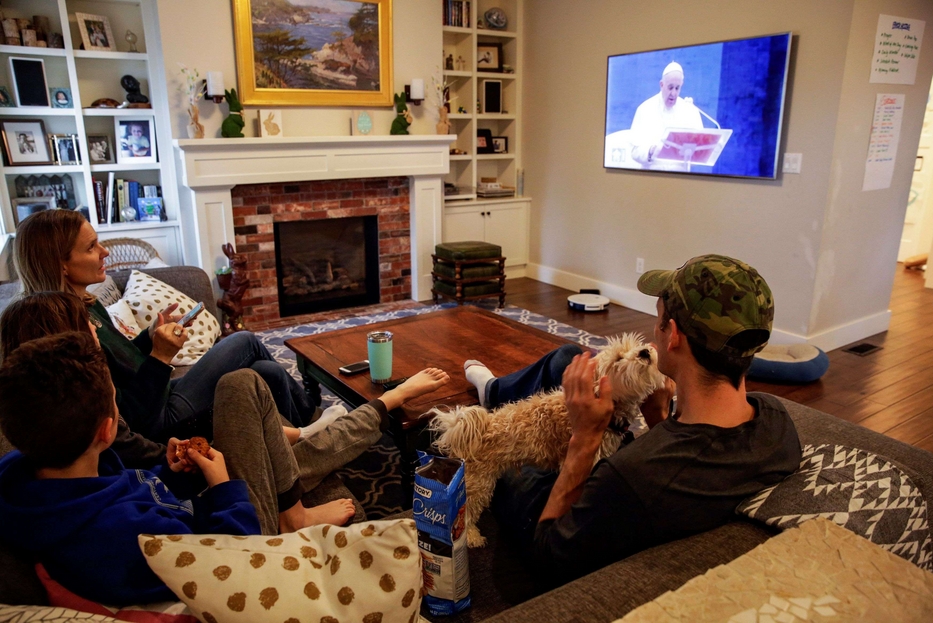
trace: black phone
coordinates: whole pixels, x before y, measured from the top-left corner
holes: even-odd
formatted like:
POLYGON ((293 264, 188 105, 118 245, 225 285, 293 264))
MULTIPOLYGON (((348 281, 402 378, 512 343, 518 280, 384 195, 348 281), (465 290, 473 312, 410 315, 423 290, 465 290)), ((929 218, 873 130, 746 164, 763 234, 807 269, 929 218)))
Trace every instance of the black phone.
POLYGON ((397 387, 403 383, 408 380, 409 377, 404 377, 402 378, 388 381, 382 384, 383 390, 388 391, 397 387))
POLYGON ((346 375, 354 375, 365 371, 369 369, 369 360, 364 360, 359 362, 354 363, 338 368, 340 373, 346 375))

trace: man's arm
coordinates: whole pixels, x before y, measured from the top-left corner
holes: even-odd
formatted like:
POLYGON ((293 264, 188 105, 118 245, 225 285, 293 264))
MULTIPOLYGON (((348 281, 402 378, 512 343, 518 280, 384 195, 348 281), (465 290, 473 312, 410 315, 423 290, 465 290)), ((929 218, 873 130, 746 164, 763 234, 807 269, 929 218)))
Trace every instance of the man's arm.
POLYGON ((588 352, 575 357, 564 373, 563 382, 564 394, 573 433, 568 448, 568 452, 559 475, 552 489, 538 523, 563 517, 580 497, 584 483, 591 473, 599 446, 612 414, 611 387, 607 377, 599 378, 599 397, 594 392, 593 386, 596 364, 588 352))

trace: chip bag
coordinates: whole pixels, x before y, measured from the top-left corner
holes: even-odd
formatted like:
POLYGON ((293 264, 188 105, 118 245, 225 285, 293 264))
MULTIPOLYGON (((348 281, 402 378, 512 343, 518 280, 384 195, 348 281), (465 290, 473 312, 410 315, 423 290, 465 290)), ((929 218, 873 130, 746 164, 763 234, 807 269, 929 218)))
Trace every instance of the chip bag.
POLYGON ((419 451, 420 466, 415 471, 413 513, 418 533, 418 542, 422 558, 424 582, 427 593, 424 599, 430 613, 434 615, 453 615, 471 606, 467 547, 465 529, 465 500, 464 465, 461 459, 442 457, 434 457, 419 451))

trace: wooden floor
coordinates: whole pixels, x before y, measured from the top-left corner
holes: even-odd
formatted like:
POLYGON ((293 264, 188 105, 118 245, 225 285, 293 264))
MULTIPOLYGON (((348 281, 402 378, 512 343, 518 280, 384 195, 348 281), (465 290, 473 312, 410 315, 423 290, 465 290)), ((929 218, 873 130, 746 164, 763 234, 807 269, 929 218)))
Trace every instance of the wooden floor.
MULTIPOLYGON (((889 331, 861 340, 883 348, 864 357, 836 350, 829 352, 831 366, 821 381, 801 386, 748 382, 748 389, 756 391, 765 391, 791 399, 933 452, 933 290, 923 287, 924 275, 921 271, 908 271, 898 264, 890 306, 892 316, 889 331)), ((507 303, 522 307, 598 335, 608 335, 631 331, 641 332, 651 339, 655 317, 614 305, 604 312, 576 312, 568 308, 566 298, 572 292, 529 279, 514 279, 507 282, 507 303)))

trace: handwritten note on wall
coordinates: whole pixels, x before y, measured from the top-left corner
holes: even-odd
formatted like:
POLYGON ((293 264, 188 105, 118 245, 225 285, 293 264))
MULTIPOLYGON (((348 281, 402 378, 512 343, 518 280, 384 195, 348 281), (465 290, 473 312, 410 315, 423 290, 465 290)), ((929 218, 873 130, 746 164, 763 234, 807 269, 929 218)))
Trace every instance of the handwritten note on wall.
POLYGON ((862 191, 882 189, 890 187, 893 175, 902 119, 905 98, 905 94, 877 94, 862 191))
POLYGON ((880 14, 878 21, 875 45, 871 68, 870 83, 914 84, 925 24, 925 21, 880 14))

